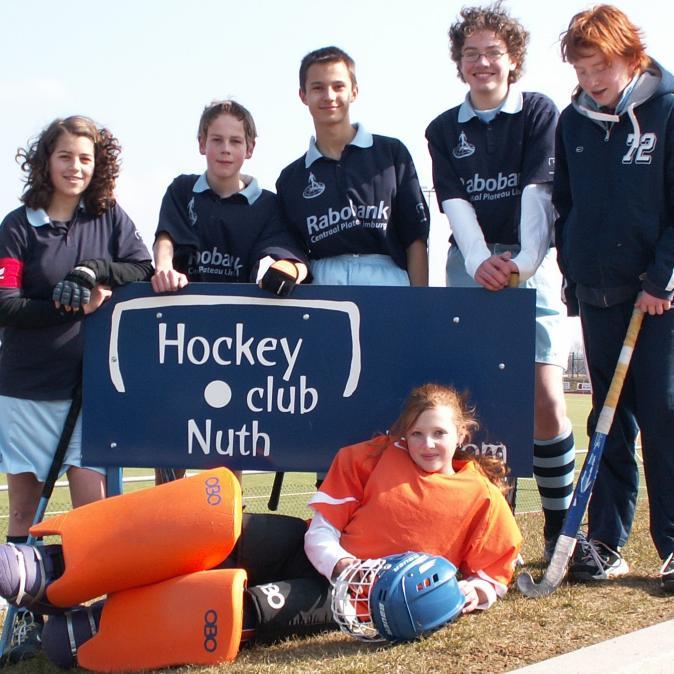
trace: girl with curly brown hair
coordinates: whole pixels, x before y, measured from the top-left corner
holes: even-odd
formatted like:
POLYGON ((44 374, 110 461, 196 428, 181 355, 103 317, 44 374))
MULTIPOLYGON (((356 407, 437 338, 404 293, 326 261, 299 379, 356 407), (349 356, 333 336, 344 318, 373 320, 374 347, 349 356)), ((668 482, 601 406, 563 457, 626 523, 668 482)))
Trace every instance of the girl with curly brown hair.
MULTIPOLYGON (((110 131, 79 115, 53 121, 28 147, 16 153, 27 179, 21 207, 8 214, 0 226, 0 326, 3 330, 0 354, 0 469, 7 473, 10 515, 7 541, 18 542, 25 540, 76 385, 81 375, 83 320, 101 306, 116 285, 149 279, 152 269, 149 254, 129 216, 116 204, 114 189, 119 170, 120 145, 110 131)), ((79 419, 62 467, 68 474, 73 507, 98 499, 104 495, 104 470, 81 467, 81 423, 79 419)))

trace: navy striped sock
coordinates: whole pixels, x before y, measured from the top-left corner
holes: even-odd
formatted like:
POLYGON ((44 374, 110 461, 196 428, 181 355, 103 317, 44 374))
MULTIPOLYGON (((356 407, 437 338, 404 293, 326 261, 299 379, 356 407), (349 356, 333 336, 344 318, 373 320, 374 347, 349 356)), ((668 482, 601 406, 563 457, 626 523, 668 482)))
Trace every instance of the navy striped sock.
POLYGON ((570 504, 573 491, 573 484, 575 461, 575 446, 571 423, 568 421, 568 429, 560 435, 549 440, 534 440, 533 471, 541 499, 545 522, 544 527, 544 535, 547 540, 557 537, 562 526, 566 512, 570 504))

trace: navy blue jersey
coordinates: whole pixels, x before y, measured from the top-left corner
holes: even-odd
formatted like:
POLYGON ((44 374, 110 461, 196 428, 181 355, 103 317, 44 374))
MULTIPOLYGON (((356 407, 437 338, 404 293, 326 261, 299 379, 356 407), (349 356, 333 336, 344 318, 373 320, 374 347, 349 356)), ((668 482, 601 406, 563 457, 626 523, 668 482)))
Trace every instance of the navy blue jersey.
POLYGON ((106 259, 118 262, 148 262, 145 268, 138 267, 138 276, 127 280, 146 280, 149 267, 150 255, 134 224, 121 207, 115 205, 99 216, 91 216, 79 208, 69 223, 51 222, 45 211, 21 207, 8 214, 0 226, 0 299, 22 298, 26 302, 22 312, 41 316, 41 324, 33 321, 34 327, 21 327, 21 315, 13 316, 10 322, 5 324, 0 352, 0 394, 36 400, 64 400, 70 398, 75 384, 80 375, 83 341, 81 333, 82 314, 61 315, 54 309, 51 299, 54 285, 63 279, 79 261, 90 259, 106 259))
POLYGON ((222 198, 210 189, 204 175, 180 175, 171 183, 163 199, 160 212, 157 234, 164 232, 170 236, 174 244, 174 268, 187 275, 189 281, 212 282, 254 282, 258 260, 268 255, 275 259, 305 260, 300 246, 293 238, 281 215, 277 197, 272 192, 260 189, 252 178, 245 189, 228 197, 222 198))
POLYGON ((490 123, 483 123, 466 103, 449 110, 434 119, 425 131, 433 164, 433 181, 441 211, 443 200, 462 199, 471 202, 487 243, 519 244, 519 231, 521 192, 528 184, 542 184, 552 182, 554 171, 554 136, 558 113, 553 101, 541 94, 511 90, 500 112, 490 123))
POLYGON ((590 109, 582 105, 582 93, 562 112, 557 135, 557 169, 552 201, 560 214, 555 229, 562 270, 569 281, 578 285, 577 292, 584 301, 602 306, 632 299, 641 287, 656 297, 671 299, 674 291, 674 77, 655 63, 639 80, 631 93, 625 109, 608 122, 594 116, 590 109))
POLYGON ((345 254, 385 254, 390 256, 400 268, 406 269, 406 250, 415 240, 427 240, 429 228, 428 211, 411 156, 405 146, 397 139, 367 133, 358 125, 356 136, 345 148, 339 161, 322 156, 312 139, 309 151, 282 171, 276 184, 285 217, 301 238, 311 259, 318 259, 345 254))

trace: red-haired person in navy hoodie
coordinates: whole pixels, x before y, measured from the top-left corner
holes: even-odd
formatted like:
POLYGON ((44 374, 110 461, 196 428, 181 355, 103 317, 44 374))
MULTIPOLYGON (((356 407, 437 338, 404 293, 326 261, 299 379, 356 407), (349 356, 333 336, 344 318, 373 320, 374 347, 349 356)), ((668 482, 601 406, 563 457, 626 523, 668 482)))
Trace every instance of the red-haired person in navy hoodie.
POLYGON ((577 546, 569 576, 582 580, 602 580, 622 576, 630 570, 619 549, 626 543, 633 522, 638 490, 638 471, 634 442, 639 428, 650 504, 650 532, 663 563, 660 573, 662 589, 674 593, 674 354, 674 314, 671 310, 674 284, 674 77, 646 54, 640 31, 621 10, 605 4, 574 15, 561 41, 562 58, 574 67, 579 82, 571 103, 563 112, 558 126, 553 201, 559 213, 555 231, 560 265, 565 277, 568 313, 580 315, 593 392, 593 409, 588 426, 593 431, 614 370, 634 305, 646 314, 613 426, 607 440, 589 508, 588 540, 577 546))

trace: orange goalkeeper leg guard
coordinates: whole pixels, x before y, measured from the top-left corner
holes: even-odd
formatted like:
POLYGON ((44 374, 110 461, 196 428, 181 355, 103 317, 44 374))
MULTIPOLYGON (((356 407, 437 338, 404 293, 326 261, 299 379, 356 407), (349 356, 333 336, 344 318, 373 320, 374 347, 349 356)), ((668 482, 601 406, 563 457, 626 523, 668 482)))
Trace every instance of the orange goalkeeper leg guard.
POLYGON ((54 606, 68 607, 108 593, 146 585, 185 574, 212 568, 224 560, 234 547, 241 530, 242 500, 239 482, 230 470, 219 468, 157 487, 98 501, 46 520, 30 529, 34 536, 61 535, 65 572, 47 587, 46 597, 54 606))
POLYGON ((243 597, 246 581, 246 572, 240 568, 199 572, 147 586, 124 591, 110 595, 104 606, 98 633, 80 647, 77 653, 77 665, 94 671, 109 672, 147 670, 184 664, 207 665, 233 660, 238 653, 242 630, 243 612, 243 597))

